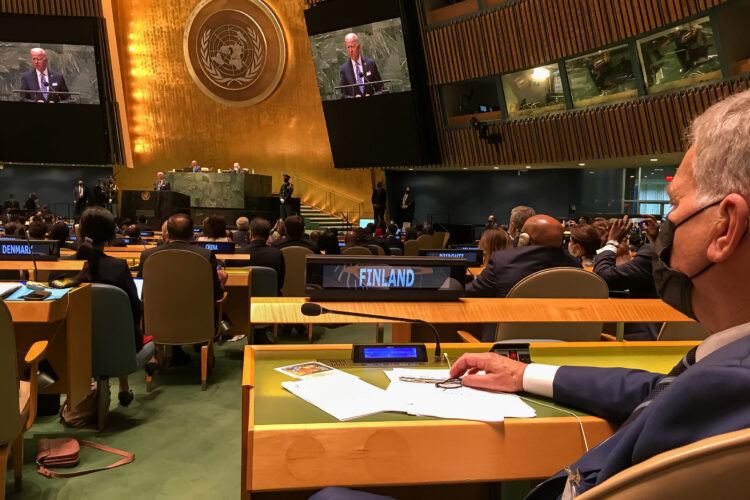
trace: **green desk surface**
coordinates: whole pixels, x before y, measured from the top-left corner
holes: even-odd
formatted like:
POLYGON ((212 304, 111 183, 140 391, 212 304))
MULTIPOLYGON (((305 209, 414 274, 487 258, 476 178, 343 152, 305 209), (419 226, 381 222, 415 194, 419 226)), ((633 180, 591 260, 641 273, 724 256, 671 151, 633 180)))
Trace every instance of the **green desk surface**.
MULTIPOLYGON (((274 369, 286 365, 318 360, 350 358, 350 350, 292 350, 291 345, 289 350, 255 350, 254 413, 254 425, 316 424, 321 423, 339 423, 337 419, 283 389, 280 383, 294 379, 274 369)), ((635 344, 598 343, 589 347, 584 344, 569 344, 559 347, 545 346, 531 349, 532 361, 540 363, 611 367, 616 366, 645 369, 665 373, 695 344, 649 343, 639 346, 635 344)), ((389 382, 381 367, 346 367, 341 370, 351 373, 376 386, 386 388, 389 382)), ((389 412, 351 420, 351 422, 372 422, 434 420, 429 417, 419 417, 389 412)), ((444 350, 453 362, 464 352, 487 352, 488 344, 475 347, 448 348, 444 350)), ((565 417, 569 414, 526 401, 535 409, 538 417, 565 417)), ((550 400, 534 395, 522 395, 558 408, 550 400)), ((426 368, 448 367, 446 363, 440 364, 432 363, 422 366, 426 368)), ((575 411, 576 415, 587 415, 575 411)))

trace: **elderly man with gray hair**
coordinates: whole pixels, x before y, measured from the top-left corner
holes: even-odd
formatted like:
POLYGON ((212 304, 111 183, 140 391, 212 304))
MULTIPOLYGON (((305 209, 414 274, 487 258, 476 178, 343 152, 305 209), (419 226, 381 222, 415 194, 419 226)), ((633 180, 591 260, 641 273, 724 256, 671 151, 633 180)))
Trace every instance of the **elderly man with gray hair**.
POLYGON ((58 72, 52 71, 47 67, 48 63, 47 55, 45 50, 41 48, 33 48, 30 52, 32 65, 32 69, 22 74, 20 90, 29 91, 20 93, 20 100, 24 102, 51 103, 69 101, 70 97, 68 88, 62 73, 58 72))
POLYGON ((515 207, 511 211, 508 232, 514 242, 514 246, 516 246, 519 235, 526 221, 530 218, 536 215, 536 213, 532 207, 520 205, 515 207))
MULTIPOLYGON (((667 191, 673 206, 655 240, 654 276, 656 289, 662 299, 685 314, 698 320, 710 333, 708 338, 690 350, 667 375, 632 369, 526 364, 491 353, 464 354, 453 366, 449 377, 462 377, 463 386, 503 392, 527 392, 552 398, 556 404, 581 410, 604 418, 618 427, 617 432, 534 489, 526 499, 572 498, 603 483, 618 473, 659 454, 713 436, 750 428, 750 289, 750 115, 750 90, 716 103, 693 122, 690 147, 667 191)), ((713 462, 699 474, 679 476, 673 496, 683 498, 732 497, 737 495, 728 492, 722 475, 730 466, 732 474, 747 464, 739 459, 713 462)), ((618 493, 602 488, 596 498, 618 493)), ((642 478, 633 477, 634 485, 642 478)))
POLYGON ((237 247, 241 246, 246 245, 250 242, 250 223, 247 217, 241 216, 236 221, 237 230, 233 234, 233 240, 237 247))

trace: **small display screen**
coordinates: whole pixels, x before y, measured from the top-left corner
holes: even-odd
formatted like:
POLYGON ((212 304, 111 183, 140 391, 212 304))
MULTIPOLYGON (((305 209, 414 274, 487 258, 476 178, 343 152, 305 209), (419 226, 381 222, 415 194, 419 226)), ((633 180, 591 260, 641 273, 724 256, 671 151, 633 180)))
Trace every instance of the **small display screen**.
POLYGON ((39 257, 57 258, 60 255, 57 247, 57 241, 51 241, 43 240, 39 241, 31 240, 30 242, 15 239, 17 240, 3 240, 0 244, 0 257, 12 259, 30 259, 34 256, 39 257))
POLYGON ((433 249, 435 250, 428 249, 426 250, 420 250, 420 255, 432 257, 451 258, 461 258, 466 259, 470 266, 481 266, 483 258, 483 251, 476 249, 433 249))
POLYGON ((193 242, 197 245, 212 251, 216 253, 234 253, 234 248, 235 244, 227 242, 193 242))
POLYGON ((364 350, 364 358, 367 360, 402 359, 417 359, 418 356, 416 347, 366 347, 364 350))

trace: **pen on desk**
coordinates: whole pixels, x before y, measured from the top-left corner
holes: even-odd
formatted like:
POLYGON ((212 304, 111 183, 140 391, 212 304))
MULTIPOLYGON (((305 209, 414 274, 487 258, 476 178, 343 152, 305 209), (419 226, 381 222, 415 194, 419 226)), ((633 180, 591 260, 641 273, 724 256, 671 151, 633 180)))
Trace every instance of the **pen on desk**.
POLYGON ((452 367, 447 353, 444 353, 444 357, 447 363, 448 363, 449 369, 452 369, 452 367))

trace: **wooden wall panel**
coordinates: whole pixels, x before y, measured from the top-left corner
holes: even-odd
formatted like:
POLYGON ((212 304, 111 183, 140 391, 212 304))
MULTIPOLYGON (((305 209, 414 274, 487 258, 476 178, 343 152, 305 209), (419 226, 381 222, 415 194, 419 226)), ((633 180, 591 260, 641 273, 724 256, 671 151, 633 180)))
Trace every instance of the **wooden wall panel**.
POLYGON ((441 84, 523 69, 602 47, 683 19, 723 3, 728 0, 520 0, 477 15, 434 28, 428 28, 424 34, 424 44, 429 61, 431 84, 441 84))
MULTIPOLYGON (((471 128, 446 129, 438 119, 438 135, 443 161, 442 166, 475 166, 512 165, 521 167, 526 164, 543 163, 574 162, 615 157, 639 156, 684 151, 686 130, 693 119, 712 104, 729 95, 750 89, 750 76, 730 82, 722 82, 672 94, 648 97, 598 108, 580 110, 490 124, 490 133, 502 135, 502 142, 497 149, 479 139, 477 133, 471 128)), ((440 101, 433 94, 433 103, 440 101)))
POLYGON ((0 13, 13 14, 50 15, 61 16, 102 17, 102 10, 100 0, 0 0, 0 13))

